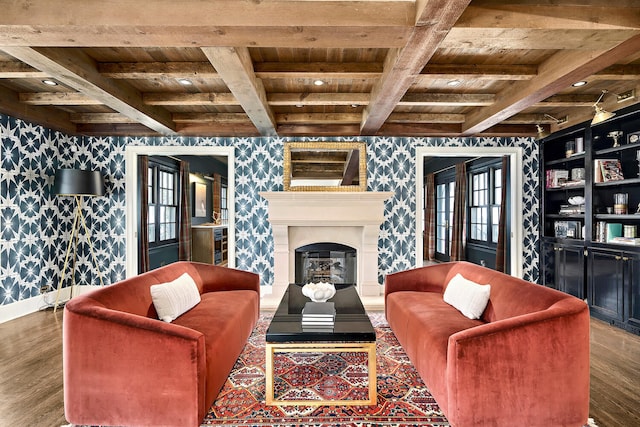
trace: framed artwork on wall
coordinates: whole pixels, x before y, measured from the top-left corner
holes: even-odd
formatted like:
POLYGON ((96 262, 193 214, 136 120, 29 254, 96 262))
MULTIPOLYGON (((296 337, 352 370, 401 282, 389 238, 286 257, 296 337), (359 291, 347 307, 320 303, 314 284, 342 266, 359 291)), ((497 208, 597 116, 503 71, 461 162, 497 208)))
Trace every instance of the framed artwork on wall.
POLYGON ((206 184, 200 183, 193 183, 193 217, 206 217, 207 210, 206 207, 206 184))

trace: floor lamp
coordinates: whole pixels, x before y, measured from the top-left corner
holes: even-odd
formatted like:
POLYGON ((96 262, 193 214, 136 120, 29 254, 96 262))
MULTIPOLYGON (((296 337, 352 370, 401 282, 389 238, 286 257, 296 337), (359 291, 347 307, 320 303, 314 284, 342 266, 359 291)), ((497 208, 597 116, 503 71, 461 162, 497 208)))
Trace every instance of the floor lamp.
POLYGON ((75 284, 75 272, 76 252, 79 240, 79 234, 82 227, 86 236, 94 263, 102 286, 104 285, 91 240, 89 231, 86 224, 85 217, 82 211, 83 196, 104 196, 104 178, 98 171, 94 171, 75 169, 60 169, 56 171, 53 189, 53 193, 59 196, 69 196, 75 198, 76 206, 74 219, 71 234, 66 252, 60 279, 57 289, 54 313, 57 309, 61 290, 68 264, 72 245, 74 249, 72 281, 71 290, 71 297, 73 297, 73 288, 75 284))

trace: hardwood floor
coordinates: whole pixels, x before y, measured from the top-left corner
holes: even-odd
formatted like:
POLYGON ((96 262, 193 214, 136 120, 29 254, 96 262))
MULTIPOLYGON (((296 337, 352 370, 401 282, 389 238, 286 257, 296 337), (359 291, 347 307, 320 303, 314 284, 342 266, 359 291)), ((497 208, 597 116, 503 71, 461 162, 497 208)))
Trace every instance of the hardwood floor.
MULTIPOLYGON (((55 314, 49 310, 28 315, 0 325, 0 422, 0 426, 18 426, 59 427, 68 423, 64 418, 63 400, 61 335, 62 331, 62 309, 55 314)), ((591 394, 590 413, 599 427, 627 427, 640 425, 640 337, 630 334, 593 318, 591 324, 591 394)))

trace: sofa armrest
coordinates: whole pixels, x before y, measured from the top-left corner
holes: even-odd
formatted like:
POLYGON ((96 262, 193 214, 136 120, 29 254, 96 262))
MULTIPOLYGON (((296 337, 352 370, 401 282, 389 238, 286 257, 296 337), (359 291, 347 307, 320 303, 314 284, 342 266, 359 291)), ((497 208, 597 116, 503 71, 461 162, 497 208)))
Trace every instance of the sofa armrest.
POLYGON ((199 332, 177 325, 107 308, 89 297, 80 296, 70 301, 65 308, 63 326, 63 366, 65 414, 72 424, 96 424, 121 425, 131 423, 138 425, 159 425, 171 420, 180 420, 181 425, 198 426, 205 413, 205 388, 206 368, 204 336, 199 332))
POLYGON ((232 290, 251 290, 260 293, 260 278, 258 274, 251 272, 207 264, 193 262, 192 264, 200 276, 203 284, 203 293, 210 292, 232 290))
POLYGON ((455 263, 441 263, 434 265, 407 270, 387 275, 385 279, 385 299, 388 294, 399 291, 413 291, 436 292, 442 293, 445 283, 447 275, 455 263))
POLYGON ((447 358, 448 416, 454 425, 508 425, 510 420, 534 419, 542 413, 558 415, 558 425, 566 425, 559 420, 571 419, 586 423, 589 405, 589 314, 587 304, 575 298, 567 298, 556 303, 546 310, 489 323, 458 332, 449 337, 447 358))

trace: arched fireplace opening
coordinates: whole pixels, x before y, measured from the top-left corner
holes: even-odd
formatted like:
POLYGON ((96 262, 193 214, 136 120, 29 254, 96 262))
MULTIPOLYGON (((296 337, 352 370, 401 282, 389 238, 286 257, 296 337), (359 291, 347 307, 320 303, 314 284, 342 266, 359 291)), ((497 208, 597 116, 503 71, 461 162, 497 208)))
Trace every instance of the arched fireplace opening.
POLYGON ((322 282, 326 282, 343 285, 355 285, 357 280, 357 252, 355 248, 342 244, 327 242, 322 242, 303 246, 295 249, 295 280, 297 284, 302 284, 322 282))

